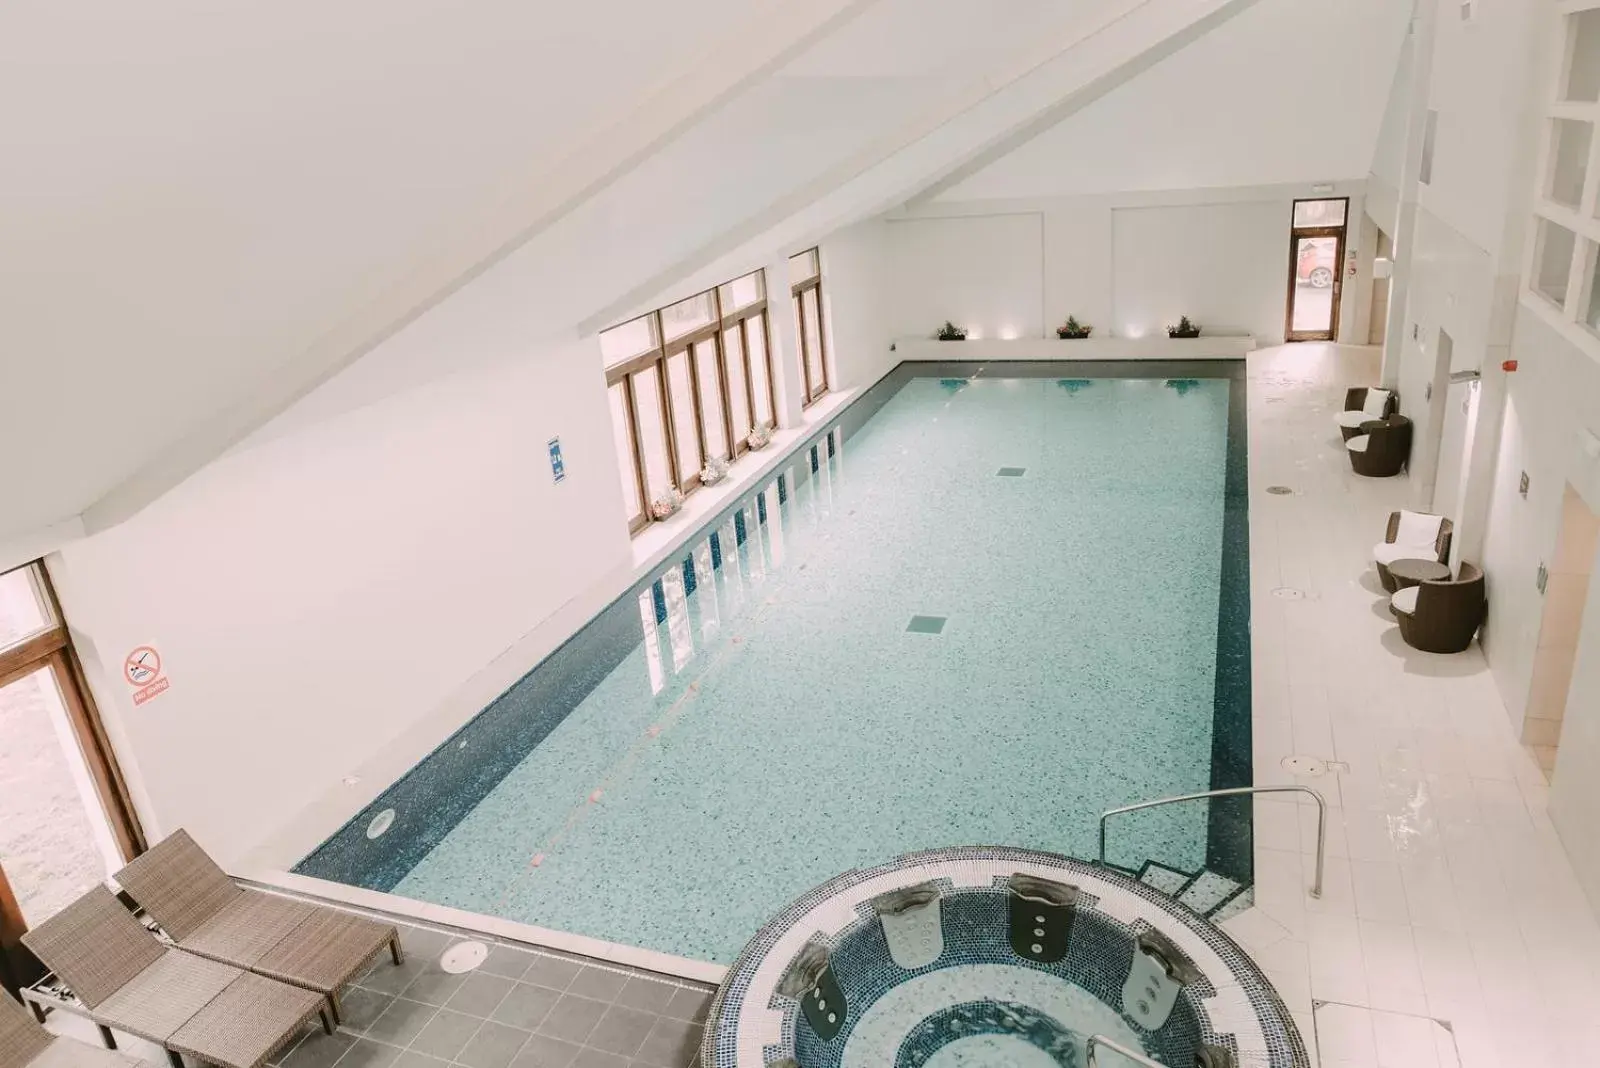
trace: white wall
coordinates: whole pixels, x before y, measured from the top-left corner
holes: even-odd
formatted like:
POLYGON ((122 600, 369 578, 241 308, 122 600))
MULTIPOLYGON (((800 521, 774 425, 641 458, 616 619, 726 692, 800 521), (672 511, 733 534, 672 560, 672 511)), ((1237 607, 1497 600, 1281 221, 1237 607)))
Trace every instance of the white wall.
MULTIPOLYGON (((535 343, 516 287, 491 274, 387 343, 250 442, 206 468, 127 522, 62 549, 50 562, 116 748, 132 781, 145 828, 154 837, 185 825, 228 863, 241 856, 312 799, 332 790, 374 752, 442 704, 484 666, 568 602, 632 563, 598 353, 594 342, 535 343), (136 709, 119 673, 124 654, 141 643, 159 648, 171 690, 136 709), (568 468, 564 482, 553 483, 545 443, 559 434, 568 468)), ((363 783, 356 792, 374 792, 385 783, 363 783)))
POLYGON ((841 390, 870 386, 899 361, 891 349, 892 336, 887 303, 888 255, 889 245, 888 224, 877 218, 839 231, 823 240, 819 246, 824 280, 825 326, 835 388, 841 390))
POLYGON ((1331 194, 1313 194, 1309 186, 1271 186, 1094 196, 920 204, 892 218, 888 226, 891 331, 898 337, 929 337, 947 317, 982 337, 1054 337, 1054 328, 1070 314, 1094 326, 1099 337, 1159 333, 1185 313, 1207 330, 1251 333, 1264 343, 1281 340, 1284 333, 1292 201, 1317 195, 1352 196, 1347 250, 1357 254, 1358 275, 1345 278, 1340 334, 1350 338, 1370 302, 1372 249, 1361 249, 1361 182, 1340 182, 1331 194))

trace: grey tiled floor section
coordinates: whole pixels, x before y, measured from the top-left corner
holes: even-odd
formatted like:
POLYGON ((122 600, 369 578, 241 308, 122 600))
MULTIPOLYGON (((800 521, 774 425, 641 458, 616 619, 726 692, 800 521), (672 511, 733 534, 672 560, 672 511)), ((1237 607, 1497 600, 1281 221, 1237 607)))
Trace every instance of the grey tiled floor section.
POLYGON ((401 927, 407 962, 398 968, 385 958, 342 997, 344 1023, 334 1037, 313 1029, 276 1061, 283 1068, 598 1068, 691 1068, 697 1064, 703 1024, 712 993, 709 987, 568 956, 495 944, 485 964, 467 975, 447 975, 437 966, 441 953, 460 938, 430 929, 401 927))

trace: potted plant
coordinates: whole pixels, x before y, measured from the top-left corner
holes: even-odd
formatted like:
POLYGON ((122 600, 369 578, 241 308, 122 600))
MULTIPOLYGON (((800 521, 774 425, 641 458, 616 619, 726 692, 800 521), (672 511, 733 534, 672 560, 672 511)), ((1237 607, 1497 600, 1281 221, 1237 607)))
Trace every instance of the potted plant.
POLYGON ((1092 334, 1093 326, 1079 323, 1074 316, 1069 316, 1065 323, 1057 328, 1058 337, 1062 339, 1087 339, 1092 334))
POLYGON ((939 330, 936 336, 939 341, 961 341, 967 338, 968 332, 966 328, 957 326, 952 322, 947 320, 939 330))
POLYGON ((700 473, 700 480, 702 485, 709 486, 721 481, 726 475, 729 469, 729 465, 727 461, 721 458, 714 457, 708 459, 700 473))
POLYGON ((684 495, 675 485, 669 485, 663 492, 655 497, 651 503, 651 513, 654 518, 659 521, 667 519, 681 509, 684 501, 684 495))
POLYGON ((759 450, 765 448, 771 441, 773 430, 773 424, 769 421, 762 421, 755 426, 747 437, 746 442, 749 448, 753 450, 759 450))
POLYGON ((1197 325, 1192 323, 1186 315, 1180 318, 1180 322, 1175 326, 1167 326, 1169 338, 1198 338, 1201 334, 1201 328, 1197 325))

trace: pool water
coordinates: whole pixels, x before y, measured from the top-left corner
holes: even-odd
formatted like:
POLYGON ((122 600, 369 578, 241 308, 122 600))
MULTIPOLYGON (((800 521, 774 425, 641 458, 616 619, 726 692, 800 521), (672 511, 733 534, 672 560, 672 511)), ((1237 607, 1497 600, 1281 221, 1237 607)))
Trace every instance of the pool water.
MULTIPOLYGON (((725 520, 688 543, 683 559, 622 605, 631 647, 600 662, 566 714, 459 818, 434 816, 429 850, 376 884, 404 896, 695 958, 728 963, 756 928, 800 891, 845 870, 916 850, 962 844, 1007 844, 1094 858, 1098 814, 1117 805, 1215 786, 1215 725, 1224 711, 1218 671, 1219 604, 1223 604, 1231 380, 1224 378, 1003 378, 978 375, 909 378, 852 434, 837 430, 796 455, 725 520)), ((1134 868, 1146 858, 1191 871, 1207 863, 1210 812, 1204 805, 1179 805, 1124 818, 1113 833, 1113 859, 1134 868)), ((1225 759, 1248 768, 1247 728, 1225 759)), ((565 654, 584 657, 582 633, 565 654)), ((298 870, 320 874, 315 853, 298 870)))

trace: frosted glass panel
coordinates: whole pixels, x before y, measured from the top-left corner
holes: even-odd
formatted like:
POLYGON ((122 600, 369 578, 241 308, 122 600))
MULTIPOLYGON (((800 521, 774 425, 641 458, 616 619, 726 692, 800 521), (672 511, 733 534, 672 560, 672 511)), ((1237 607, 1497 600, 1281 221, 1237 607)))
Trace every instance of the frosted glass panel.
POLYGON ((761 300, 764 295, 763 271, 756 271, 735 280, 720 287, 721 312, 725 317, 732 312, 761 300))
POLYGON ((680 352, 667 360, 667 370, 671 396, 671 406, 680 477, 683 484, 691 486, 702 465, 700 454, 694 402, 694 394, 686 352, 680 352))
POLYGON ((825 376, 819 299, 820 289, 810 289, 801 294, 802 311, 804 322, 806 357, 811 393, 814 397, 826 391, 827 387, 825 376))
POLYGON ((1341 226, 1345 224, 1347 200, 1342 199, 1298 201, 1294 205, 1293 226, 1297 228, 1306 227, 1341 226))
POLYGON ((653 315, 646 315, 603 332, 599 335, 604 366, 608 367, 653 349, 658 345, 655 335, 655 320, 653 315))
POLYGON ((709 339, 693 345, 705 431, 707 455, 727 459, 729 455, 725 427, 720 380, 717 368, 716 347, 714 340, 709 339))
POLYGON ((652 499, 664 492, 672 483, 666 428, 662 418, 661 401, 656 366, 635 374, 631 378, 640 430, 640 442, 644 460, 647 491, 652 499))
POLYGON ((626 512, 630 519, 643 513, 643 505, 634 471, 634 458, 632 446, 632 431, 626 407, 623 384, 619 381, 608 389, 613 426, 617 465, 626 512))
POLYGON ((771 393, 772 388, 768 373, 765 326, 766 318, 764 314, 750 319, 745 323, 745 335, 749 351, 749 365, 755 400, 755 421, 773 423, 773 413, 771 393))
POLYGON ((1545 186, 1545 194, 1557 203, 1575 209, 1579 206, 1583 192, 1592 135, 1592 125, 1585 122, 1558 119, 1553 121, 1550 167, 1545 186))
POLYGON ((1540 248, 1533 288, 1557 304, 1564 306, 1567 286, 1575 247, 1575 237, 1572 232, 1548 220, 1541 219, 1539 235, 1540 248))
POLYGON ((740 341, 740 330, 735 327, 724 332, 724 351, 728 382, 728 396, 734 440, 741 441, 749 434, 751 427, 749 397, 747 391, 745 358, 740 341))
POLYGON ((1590 10, 1569 17, 1567 24, 1571 57, 1565 81, 1565 100, 1577 102, 1600 102, 1600 10, 1590 10))
POLYGON ((791 284, 807 280, 819 274, 820 268, 817 250, 813 248, 790 258, 790 278, 791 284))
POLYGON ((712 293, 708 291, 661 310, 662 330, 668 340, 680 337, 712 322, 714 317, 712 293))

